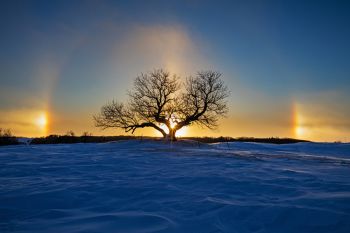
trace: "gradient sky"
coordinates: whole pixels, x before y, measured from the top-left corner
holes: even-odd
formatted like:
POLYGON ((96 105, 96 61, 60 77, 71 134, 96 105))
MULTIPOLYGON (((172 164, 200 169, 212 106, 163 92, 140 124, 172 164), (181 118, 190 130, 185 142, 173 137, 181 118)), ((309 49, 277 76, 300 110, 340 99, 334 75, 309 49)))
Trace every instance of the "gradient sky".
MULTIPOLYGON (((197 71, 211 69, 220 71, 232 94, 229 99, 230 112, 227 118, 221 121, 219 129, 215 131, 193 128, 186 129, 187 136, 243 136, 266 137, 274 136, 302 138, 320 141, 350 141, 350 5, 345 1, 152 1, 24 1, 11 0, 0 2, 0 128, 11 128, 14 134, 20 136, 39 136, 51 134, 63 134, 71 129, 78 135, 87 130, 95 135, 108 134, 124 134, 121 130, 102 131, 93 127, 92 115, 97 113, 102 105, 111 99, 126 100, 127 89, 131 89, 134 78, 139 74, 157 68, 164 68, 184 76, 193 74, 197 71)), ((154 130, 139 130, 136 135, 154 135, 154 130)))

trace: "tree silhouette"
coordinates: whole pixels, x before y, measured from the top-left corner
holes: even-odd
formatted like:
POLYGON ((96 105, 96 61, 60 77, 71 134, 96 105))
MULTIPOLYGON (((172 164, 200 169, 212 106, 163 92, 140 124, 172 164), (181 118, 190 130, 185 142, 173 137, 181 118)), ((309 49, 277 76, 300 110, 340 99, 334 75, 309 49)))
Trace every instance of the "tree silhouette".
POLYGON ((100 113, 94 116, 95 126, 103 128, 121 128, 128 132, 134 133, 136 129, 148 127, 152 127, 162 133, 163 137, 172 140, 176 140, 176 132, 183 127, 195 124, 212 129, 217 128, 217 123, 220 117, 224 117, 228 110, 226 99, 229 95, 228 88, 221 79, 221 73, 213 71, 208 71, 198 72, 196 76, 192 77, 188 77, 184 83, 180 83, 180 77, 176 75, 170 75, 169 72, 162 69, 158 69, 148 73, 144 73, 137 77, 134 82, 134 89, 128 92, 129 100, 126 105, 117 101, 113 101, 103 106, 100 113), (162 127, 164 124, 168 130, 167 133, 162 127))

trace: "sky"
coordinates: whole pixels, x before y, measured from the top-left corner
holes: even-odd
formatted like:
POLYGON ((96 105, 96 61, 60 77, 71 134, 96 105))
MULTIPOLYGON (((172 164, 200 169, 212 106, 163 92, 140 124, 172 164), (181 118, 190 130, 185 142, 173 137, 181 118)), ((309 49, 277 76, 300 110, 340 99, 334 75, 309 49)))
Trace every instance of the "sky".
MULTIPOLYGON (((94 127, 92 116, 99 112, 101 106, 112 100, 127 101, 127 90, 132 89, 134 77, 157 68, 163 68, 184 78, 202 70, 213 70, 221 72, 224 80, 231 92, 228 103, 230 109, 227 118, 221 120, 218 129, 213 131, 195 127, 185 129, 181 136, 282 137, 300 138, 316 141, 350 141, 350 3, 343 1, 203 1, 196 0, 182 1, 72 1, 64 0, 58 1, 2 0, 0 6, 0 128, 10 128, 15 135, 33 137, 65 133, 71 130, 79 135, 86 131, 96 135, 118 135, 125 134, 122 130, 114 129, 103 131, 94 127)), ((158 135, 153 129, 136 131, 136 135, 158 135)))

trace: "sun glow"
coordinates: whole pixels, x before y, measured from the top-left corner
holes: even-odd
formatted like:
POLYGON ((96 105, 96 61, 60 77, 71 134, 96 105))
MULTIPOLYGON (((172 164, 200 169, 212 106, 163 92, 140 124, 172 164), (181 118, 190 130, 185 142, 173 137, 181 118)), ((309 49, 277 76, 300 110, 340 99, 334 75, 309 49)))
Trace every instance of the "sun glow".
POLYGON ((182 137, 186 136, 187 130, 187 129, 188 128, 184 127, 180 129, 176 132, 176 136, 178 137, 182 137))
POLYGON ((302 125, 302 118, 300 112, 296 103, 295 103, 293 107, 293 128, 295 137, 299 138, 303 136, 305 133, 305 129, 302 125))
MULTIPOLYGON (((178 137, 182 137, 186 136, 187 128, 188 127, 182 127, 181 129, 177 130, 175 136, 178 137)), ((160 127, 162 129, 167 133, 169 133, 169 131, 166 125, 165 124, 161 124, 160 127)), ((177 123, 173 123, 172 121, 171 126, 171 128, 174 128, 176 124, 177 123)))
POLYGON ((39 129, 44 130, 45 130, 48 122, 47 119, 47 114, 45 113, 41 113, 35 120, 35 124, 39 129))
POLYGON ((301 136, 305 135, 305 131, 306 131, 304 127, 300 126, 296 126, 295 129, 295 133, 297 137, 301 137, 301 136))
POLYGON ((304 116, 301 113, 300 106, 299 108, 297 104, 294 104, 294 134, 296 138, 304 139, 309 136, 310 131, 306 124, 304 116))

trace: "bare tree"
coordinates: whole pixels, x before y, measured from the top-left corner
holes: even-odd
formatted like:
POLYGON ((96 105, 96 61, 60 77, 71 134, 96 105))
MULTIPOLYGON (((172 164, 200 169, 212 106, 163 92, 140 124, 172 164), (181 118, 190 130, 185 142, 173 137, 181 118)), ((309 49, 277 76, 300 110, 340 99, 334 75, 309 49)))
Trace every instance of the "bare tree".
POLYGON ((67 131, 65 136, 67 136, 74 137, 75 135, 75 134, 72 130, 68 130, 70 131, 67 131))
POLYGON ((215 128, 220 117, 224 117, 228 110, 226 102, 229 92, 223 81, 220 78, 222 74, 212 71, 198 72, 195 77, 188 77, 185 83, 182 84, 179 77, 161 69, 148 73, 142 74, 135 79, 133 91, 129 91, 129 100, 127 104, 120 103, 116 101, 112 101, 101 108, 100 114, 94 116, 95 126, 103 128, 121 128, 128 132, 133 132, 139 128, 152 127, 162 133, 163 137, 172 140, 176 140, 176 132, 183 127, 195 124, 211 129, 215 128), (162 127, 164 124, 168 130, 167 133, 162 127))
POLYGON ((0 137, 14 137, 10 129, 4 129, 0 128, 0 137))
POLYGON ((93 134, 87 131, 84 131, 81 136, 84 137, 89 137, 93 136, 93 134))

